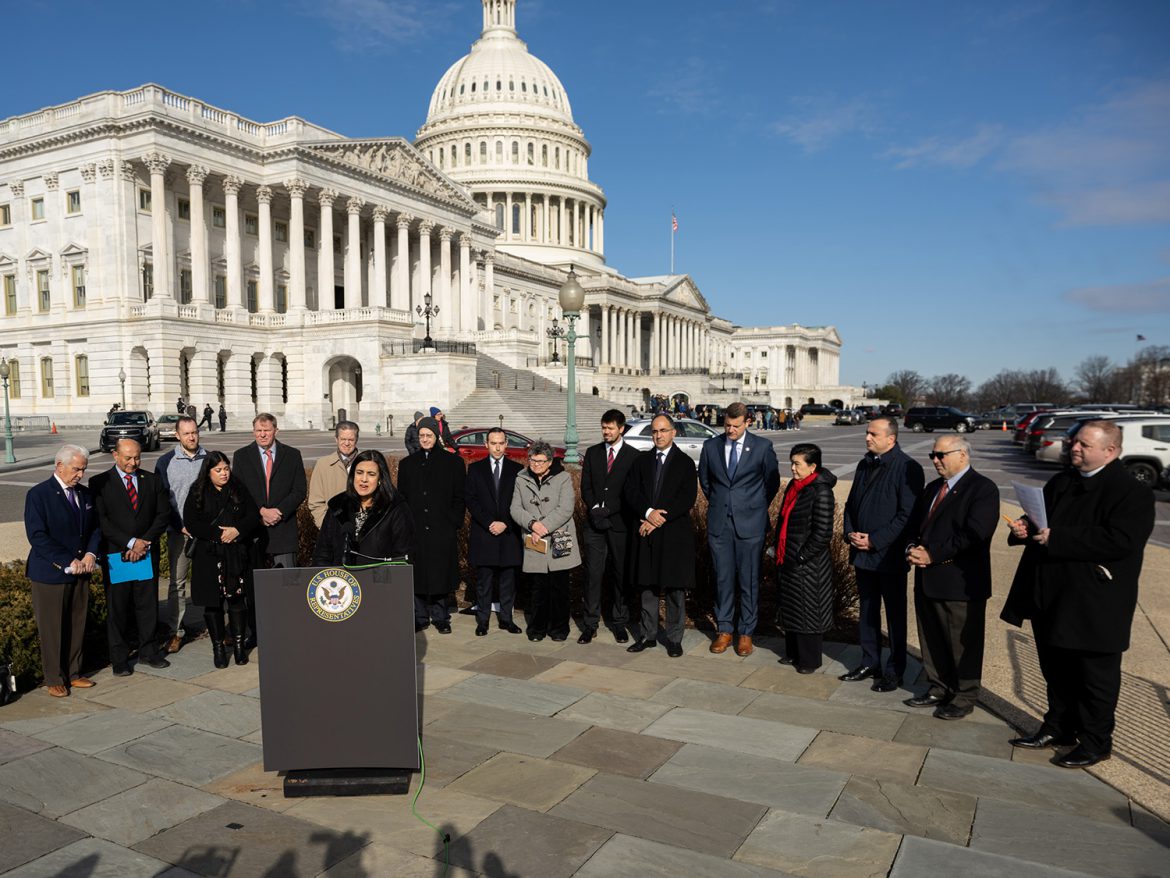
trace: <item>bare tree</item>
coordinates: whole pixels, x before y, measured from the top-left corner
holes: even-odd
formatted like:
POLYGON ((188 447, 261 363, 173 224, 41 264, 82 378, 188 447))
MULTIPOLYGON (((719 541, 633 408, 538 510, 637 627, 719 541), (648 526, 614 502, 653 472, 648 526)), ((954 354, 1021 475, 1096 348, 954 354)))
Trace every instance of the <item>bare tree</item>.
POLYGON ((879 390, 879 396, 895 401, 906 407, 914 405, 924 394, 926 387, 926 382, 920 374, 913 370, 900 370, 892 373, 888 376, 886 385, 879 390))
POLYGON ((1032 402, 1050 402, 1054 404, 1062 404, 1068 399, 1068 391, 1058 372, 1055 368, 1050 367, 1046 369, 1029 370, 1020 374, 1021 382, 1020 390, 1025 400, 1032 402))
POLYGON ((1085 358, 1076 368, 1074 379, 1075 385, 1086 402, 1098 402, 1103 403, 1116 401, 1115 395, 1119 391, 1116 385, 1117 370, 1108 357, 1101 355, 1093 355, 1085 358))
POLYGON ((954 373, 931 377, 926 393, 927 404, 936 405, 950 405, 962 408, 967 404, 971 389, 970 379, 954 373))
POLYGON ((983 382, 975 391, 973 397, 975 406, 982 411, 990 410, 1017 402, 1023 401, 1021 373, 1016 370, 1002 370, 994 376, 983 382))

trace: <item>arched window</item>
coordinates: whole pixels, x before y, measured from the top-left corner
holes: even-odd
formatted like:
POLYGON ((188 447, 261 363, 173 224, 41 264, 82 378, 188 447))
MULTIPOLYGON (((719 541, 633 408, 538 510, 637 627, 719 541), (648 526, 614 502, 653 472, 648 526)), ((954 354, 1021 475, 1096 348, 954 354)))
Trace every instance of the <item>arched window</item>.
POLYGON ((560 150, 559 146, 554 149, 554 167, 559 170, 561 166, 560 159, 560 150))
POLYGON ((471 142, 465 143, 464 158, 464 165, 471 165, 472 161, 472 151, 471 142))
POLYGON ((519 164, 519 142, 514 140, 511 145, 511 160, 512 164, 519 164))
POLYGON ((441 169, 444 165, 444 150, 441 146, 438 151, 438 165, 441 169))
POLYGON ((527 93, 527 84, 525 81, 521 81, 521 90, 523 93, 527 93))
POLYGON ((480 164, 486 164, 488 160, 488 149, 486 141, 480 141, 480 164))
POLYGON ((549 162, 548 149, 548 145, 543 143, 541 152, 542 160, 542 167, 548 167, 549 162))
POLYGON ((529 142, 527 145, 527 163, 530 167, 535 164, 534 155, 534 150, 535 148, 533 143, 529 142))
MULTIPOLYGON (((471 92, 474 94, 476 91, 476 83, 473 81, 471 84, 471 92)), ((461 88, 461 93, 462 91, 462 86, 461 88)))
POLYGON ((509 91, 514 93, 515 89, 515 85, 514 80, 510 80, 509 83, 509 91))
POLYGON ((504 141, 500 140, 496 140, 496 164, 501 166, 504 162, 504 141))
POLYGON ((519 234, 521 230, 521 204, 515 202, 512 206, 512 234, 519 234))
POLYGON ((504 229, 504 219, 505 207, 503 203, 499 203, 497 202, 495 206, 495 222, 497 229, 502 230, 504 229))
POLYGON ((450 148, 450 163, 453 168, 458 165, 458 149, 456 145, 452 145, 450 148))
POLYGON ((497 79, 496 84, 496 91, 501 93, 502 89, 502 80, 497 79))
MULTIPOLYGON (((459 89, 459 94, 462 95, 465 93, 465 84, 461 83, 459 89)), ((474 82, 473 84, 473 92, 474 90, 474 82)))

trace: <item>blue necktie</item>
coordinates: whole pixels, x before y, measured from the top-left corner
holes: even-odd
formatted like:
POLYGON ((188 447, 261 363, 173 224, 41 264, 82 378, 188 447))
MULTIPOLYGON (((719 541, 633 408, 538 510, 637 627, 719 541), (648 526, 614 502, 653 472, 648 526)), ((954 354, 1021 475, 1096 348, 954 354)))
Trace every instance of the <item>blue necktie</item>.
POLYGON ((732 441, 728 464, 728 472, 729 480, 733 479, 734 477, 738 461, 737 447, 738 443, 732 441))

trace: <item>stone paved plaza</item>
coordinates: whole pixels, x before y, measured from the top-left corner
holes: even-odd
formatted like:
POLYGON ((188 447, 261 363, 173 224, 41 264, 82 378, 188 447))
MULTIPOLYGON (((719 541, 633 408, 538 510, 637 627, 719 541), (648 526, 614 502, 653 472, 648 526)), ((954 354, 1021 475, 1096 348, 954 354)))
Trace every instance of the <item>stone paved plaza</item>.
MULTIPOLYGON (((662 648, 632 656, 604 633, 592 644, 538 642, 492 628, 488 637, 473 637, 474 618, 457 616, 451 637, 428 632, 417 637, 426 779, 417 812, 451 836, 449 876, 895 876, 1150 876, 1170 874, 1170 828, 1121 793, 1089 774, 1050 766, 1048 755, 1012 751, 1010 726, 981 709, 965 722, 945 723, 900 704, 910 690, 880 695, 863 683, 839 683, 836 675, 857 661, 856 647, 829 644, 822 672, 805 676, 777 663, 778 645, 765 639, 752 657, 709 654, 707 634, 688 630, 682 659, 669 659, 662 648)), ((276 774, 262 772, 257 662, 216 672, 205 640, 185 646, 164 672, 141 668, 129 679, 98 672, 96 687, 57 701, 38 689, 0 712, 0 873, 15 876, 436 876, 444 874, 444 851, 436 833, 411 816, 411 797, 284 799, 276 774)))

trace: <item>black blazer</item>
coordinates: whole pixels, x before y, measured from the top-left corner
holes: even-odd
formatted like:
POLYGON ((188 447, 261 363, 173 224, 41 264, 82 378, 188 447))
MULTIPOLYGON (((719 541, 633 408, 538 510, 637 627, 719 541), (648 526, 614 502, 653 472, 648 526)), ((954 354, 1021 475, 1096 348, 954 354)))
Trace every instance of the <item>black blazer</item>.
POLYGON ((301 453, 297 449, 275 440, 276 455, 268 491, 265 490, 265 481, 259 448, 255 442, 235 451, 232 461, 232 470, 245 486, 258 508, 277 508, 284 518, 276 525, 271 527, 260 526, 257 541, 260 552, 273 555, 298 552, 299 543, 297 510, 307 495, 307 479, 301 453))
POLYGON ((932 516, 928 513, 944 482, 942 477, 932 481, 920 494, 911 513, 907 533, 910 541, 926 548, 933 561, 928 568, 915 567, 915 588, 928 598, 961 601, 984 600, 992 596, 990 547, 999 519, 1000 502, 998 487, 989 479, 970 468, 941 501, 932 516))
POLYGON ((171 513, 169 495, 163 480, 155 473, 140 469, 135 474, 137 478, 138 510, 132 508, 126 487, 114 466, 90 478, 90 488, 93 493, 103 538, 103 553, 118 554, 126 550, 132 538, 145 540, 150 542, 155 577, 158 575, 160 544, 159 538, 166 532, 171 513))
POLYGON ((517 476, 524 468, 518 463, 505 457, 501 463, 500 489, 497 495, 492 474, 491 455, 468 466, 465 484, 465 503, 470 516, 469 541, 469 561, 474 566, 521 566, 523 558, 522 532, 511 516, 510 509, 517 476), (493 521, 501 521, 508 525, 508 530, 497 536, 491 534, 488 528, 493 521))
MULTIPOLYGON (((584 457, 581 479, 581 497, 587 511, 585 522, 587 528, 595 529, 592 516, 588 511, 598 504, 603 504, 608 513, 610 529, 616 531, 626 531, 627 525, 626 516, 622 506, 622 495, 624 483, 640 452, 624 441, 615 458, 612 470, 607 473, 608 447, 604 441, 588 448, 584 457)), ((640 514, 636 511, 631 514, 635 517, 640 514)))
POLYGON ((653 490, 657 449, 640 452, 625 482, 624 501, 628 507, 631 526, 644 520, 646 509, 666 509, 666 522, 645 537, 639 536, 636 529, 631 531, 628 546, 630 569, 637 584, 647 587, 690 590, 695 586, 695 537, 690 515, 697 497, 698 487, 697 470, 690 458, 675 445, 665 459, 665 467, 657 493, 653 490))

